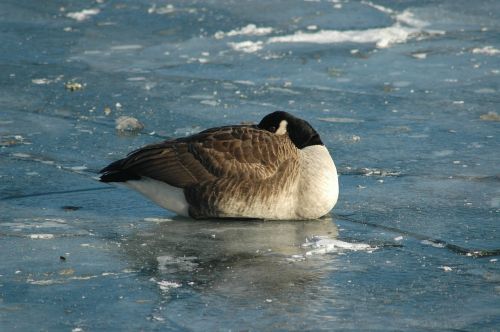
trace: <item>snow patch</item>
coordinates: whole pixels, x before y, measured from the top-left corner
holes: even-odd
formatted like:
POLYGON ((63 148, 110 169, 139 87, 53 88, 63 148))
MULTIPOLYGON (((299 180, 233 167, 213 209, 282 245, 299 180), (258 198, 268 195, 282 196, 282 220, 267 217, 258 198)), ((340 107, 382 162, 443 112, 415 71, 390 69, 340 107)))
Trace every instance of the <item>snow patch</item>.
POLYGON ((182 286, 181 284, 176 282, 163 280, 157 281, 155 280, 157 279, 152 278, 151 281, 156 282, 156 283, 163 292, 167 292, 171 289, 173 289, 178 288, 182 286))
POLYGON ((158 7, 157 8, 155 4, 152 7, 148 8, 148 13, 151 14, 168 14, 172 13, 176 11, 175 7, 171 4, 165 5, 167 6, 158 7))
POLYGON ((322 254, 333 253, 339 252, 343 250, 360 251, 364 251, 371 252, 377 249, 376 247, 371 247, 370 245, 362 243, 353 243, 332 239, 326 236, 314 236, 310 239, 307 239, 305 243, 301 247, 311 249, 306 252, 306 256, 318 254, 322 254))
MULTIPOLYGON (((314 33, 306 33, 299 31, 292 35, 270 38, 268 43, 308 43, 327 44, 348 42, 359 43, 375 43, 378 48, 386 48, 398 43, 404 43, 409 39, 417 37, 421 31, 415 28, 409 27, 404 27, 399 24, 389 27, 364 30, 349 30, 345 31, 331 30, 324 30, 314 33)), ((438 34, 436 31, 434 34, 438 34)))
POLYGON ((392 9, 379 5, 373 3, 369 1, 362 1, 361 3, 369 6, 381 12, 388 14, 393 14, 394 12, 392 9))
POLYGON ((49 84, 53 81, 45 78, 40 78, 42 79, 32 79, 32 83, 34 84, 41 85, 49 84))
POLYGON ((368 168, 362 168, 358 170, 359 174, 366 176, 379 176, 383 177, 394 176, 400 176, 401 172, 389 170, 382 169, 368 168))
POLYGON ((500 54, 500 50, 495 48, 492 46, 484 46, 484 47, 472 49, 472 53, 475 54, 480 54, 492 56, 500 54))
POLYGON ((219 31, 215 33, 214 37, 217 39, 222 39, 227 36, 227 37, 240 36, 238 35, 255 36, 262 36, 267 35, 273 32, 273 28, 269 27, 258 27, 254 24, 248 24, 248 25, 239 29, 232 30, 228 32, 219 31))
POLYGON ((246 80, 235 80, 234 83, 245 85, 255 86, 254 85, 256 84, 252 81, 246 80))
POLYGON ((436 248, 443 248, 446 246, 442 243, 429 240, 422 240, 420 244, 429 245, 436 248))
POLYGON ((423 60, 427 58, 427 53, 419 52, 417 53, 413 53, 411 54, 412 56, 413 57, 420 60, 423 60))
POLYGON ((219 105, 219 102, 215 100, 201 100, 200 103, 201 104, 210 106, 215 107, 219 105))
POLYGON ((131 77, 127 78, 127 81, 145 81, 146 79, 146 77, 138 76, 140 77, 131 77))
POLYGON ((116 45, 111 47, 111 50, 120 51, 124 51, 142 49, 143 47, 144 46, 137 44, 132 44, 128 45, 116 45))
POLYGON ((408 10, 406 10, 402 12, 395 15, 394 17, 396 21, 397 22, 409 26, 422 29, 428 25, 428 23, 419 19, 415 18, 414 14, 408 10))
POLYGON ((97 15, 100 11, 99 9, 95 8, 93 9, 85 9, 79 12, 73 12, 67 13, 67 15, 66 16, 80 22, 88 19, 92 16, 97 15))
POLYGON ((70 170, 77 172, 84 171, 88 169, 88 168, 89 167, 81 165, 83 166, 77 166, 69 167, 70 170))
POLYGON ((298 31, 291 35, 280 36, 269 38, 268 43, 310 43, 325 44, 349 42, 356 43, 375 43, 377 48, 386 48, 398 43, 403 43, 410 39, 420 38, 431 35, 441 35, 445 32, 434 30, 422 30, 428 23, 414 17, 414 14, 407 10, 401 13, 395 13, 391 10, 387 8, 369 3, 365 3, 379 10, 389 14, 397 21, 392 26, 381 28, 377 28, 362 30, 322 30, 315 32, 308 32, 298 31))
POLYGON ((241 42, 233 42, 227 44, 234 50, 246 53, 253 53, 258 51, 262 49, 263 47, 263 42, 261 41, 255 41, 257 42, 249 41, 245 41, 241 42))
POLYGON ((172 219, 170 218, 163 218, 147 217, 149 218, 144 218, 144 221, 149 222, 160 223, 172 221, 172 219))
POLYGON ((42 239, 46 240, 48 239, 52 239, 54 238, 54 234, 31 234, 28 236, 32 239, 42 239))
POLYGON ((27 283, 34 285, 47 286, 56 284, 60 284, 63 282, 59 280, 54 280, 50 279, 46 280, 37 280, 29 279, 28 278, 27 283))

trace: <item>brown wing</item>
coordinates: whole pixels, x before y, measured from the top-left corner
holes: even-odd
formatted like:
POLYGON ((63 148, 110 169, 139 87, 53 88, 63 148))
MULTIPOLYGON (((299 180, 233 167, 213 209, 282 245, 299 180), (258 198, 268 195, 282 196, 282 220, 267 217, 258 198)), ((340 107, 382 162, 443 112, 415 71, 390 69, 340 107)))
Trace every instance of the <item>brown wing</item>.
POLYGON ((135 179, 145 176, 162 181, 174 186, 183 188, 191 185, 224 177, 237 177, 255 179, 264 179, 274 175, 280 164, 299 153, 286 134, 279 136, 269 132, 248 126, 230 126, 211 129, 192 136, 147 146, 133 152, 124 159, 114 162, 102 170, 101 182, 117 182, 135 179))

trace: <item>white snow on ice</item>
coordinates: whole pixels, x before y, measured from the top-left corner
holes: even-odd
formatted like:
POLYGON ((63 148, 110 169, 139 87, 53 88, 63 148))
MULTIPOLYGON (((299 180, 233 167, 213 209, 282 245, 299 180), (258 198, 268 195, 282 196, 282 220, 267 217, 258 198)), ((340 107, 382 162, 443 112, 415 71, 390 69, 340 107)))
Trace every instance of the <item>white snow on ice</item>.
POLYGON ((476 48, 472 49, 472 53, 475 54, 480 54, 494 56, 494 55, 498 55, 500 54, 500 50, 495 48, 492 46, 483 46, 485 47, 476 48))
POLYGON ((143 48, 143 46, 138 44, 128 44, 124 45, 116 45, 111 47, 111 50, 120 51, 126 51, 135 50, 143 48))
POLYGON ((262 36, 267 35, 273 32, 273 28, 269 27, 258 27, 254 24, 248 24, 248 25, 239 29, 235 29, 228 32, 219 31, 215 33, 214 37, 217 39, 221 39, 225 37, 230 37, 242 35, 253 36, 262 36))
POLYGON ((393 16, 395 23, 387 27, 362 30, 322 30, 315 32, 308 32, 298 31, 291 35, 279 36, 269 38, 268 43, 307 43, 328 44, 348 42, 357 43, 375 43, 377 48, 386 48, 398 43, 403 43, 410 39, 418 38, 424 35, 441 35, 445 32, 436 30, 426 30, 422 29, 428 24, 426 22, 416 19, 412 13, 408 11, 393 16))
POLYGON ((152 278, 150 280, 156 283, 162 291, 167 292, 171 289, 173 289, 178 288, 182 286, 181 284, 176 282, 164 280, 157 281, 156 279, 152 278))
MULTIPOLYGON (((415 17, 411 11, 407 10, 400 12, 369 2, 362 2, 365 4, 391 16, 394 22, 391 26, 379 28, 374 28, 362 30, 323 30, 311 31, 311 29, 304 31, 300 30, 288 35, 270 37, 265 41, 261 40, 255 41, 230 42, 228 44, 233 50, 246 53, 252 53, 262 50, 266 44, 287 43, 306 43, 329 44, 349 42, 354 43, 374 43, 377 48, 387 48, 395 44, 404 43, 412 39, 420 39, 431 36, 443 35, 445 31, 424 29, 428 23, 415 17)), ((274 31, 271 27, 259 28, 254 24, 250 24, 245 27, 225 33, 220 31, 215 34, 215 39, 221 39, 227 36, 247 35, 258 36, 264 36, 274 31)))
POLYGON ((246 53, 253 53, 258 51, 262 49, 263 47, 263 42, 261 41, 255 41, 257 42, 249 41, 245 41, 241 42, 231 42, 227 44, 234 50, 246 53))
POLYGON ((31 234, 28 236, 32 239, 42 239, 46 240, 48 239, 52 239, 54 238, 54 234, 31 234))
POLYGON ((306 252, 306 256, 318 254, 336 253, 344 250, 359 251, 364 251, 371 252, 377 249, 376 247, 371 247, 370 245, 362 243, 352 243, 330 238, 327 236, 313 236, 312 238, 307 240, 302 246, 304 248, 311 249, 306 252))
POLYGON ((95 8, 93 9, 85 9, 79 12, 73 12, 67 13, 67 15, 66 16, 80 22, 88 19, 92 16, 97 15, 100 11, 99 9, 95 8))
POLYGON ((176 9, 175 8, 172 4, 169 4, 165 6, 160 7, 156 7, 156 4, 153 5, 153 6, 148 9, 148 13, 151 14, 155 13, 156 14, 169 14, 175 12, 176 9))

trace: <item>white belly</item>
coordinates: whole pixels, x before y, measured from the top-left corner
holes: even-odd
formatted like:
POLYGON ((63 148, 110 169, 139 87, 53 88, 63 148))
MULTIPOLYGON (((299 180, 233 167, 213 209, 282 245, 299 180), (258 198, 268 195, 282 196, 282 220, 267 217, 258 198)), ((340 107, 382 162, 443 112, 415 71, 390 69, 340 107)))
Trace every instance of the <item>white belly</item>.
POLYGON ((162 207, 183 216, 189 217, 189 206, 185 198, 183 189, 172 186, 160 181, 145 177, 144 177, 139 180, 128 181, 124 183, 129 187, 138 191, 162 207))

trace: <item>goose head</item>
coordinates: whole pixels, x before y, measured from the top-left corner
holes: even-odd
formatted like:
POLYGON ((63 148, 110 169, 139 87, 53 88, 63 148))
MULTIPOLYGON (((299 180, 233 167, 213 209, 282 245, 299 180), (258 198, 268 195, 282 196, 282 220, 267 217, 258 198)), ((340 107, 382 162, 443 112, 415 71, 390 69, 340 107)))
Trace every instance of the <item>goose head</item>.
POLYGON ((260 129, 269 131, 274 133, 277 135, 287 135, 297 148, 300 149, 313 145, 324 145, 319 135, 313 127, 306 121, 283 111, 276 111, 265 116, 257 126, 260 129))

